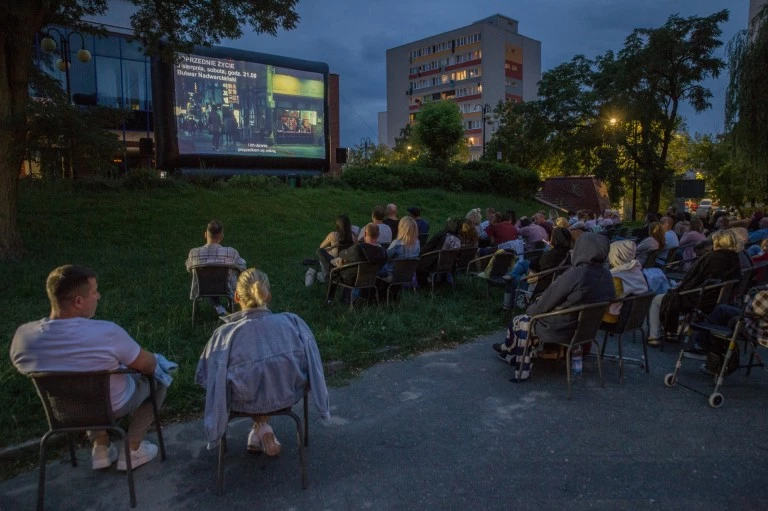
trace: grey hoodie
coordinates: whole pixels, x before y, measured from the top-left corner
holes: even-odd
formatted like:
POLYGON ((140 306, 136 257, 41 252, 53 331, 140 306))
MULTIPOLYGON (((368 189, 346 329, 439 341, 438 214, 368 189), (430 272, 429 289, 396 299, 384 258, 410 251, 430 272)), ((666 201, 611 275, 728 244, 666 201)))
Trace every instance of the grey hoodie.
POLYGON ((272 314, 268 309, 249 309, 224 317, 225 324, 216 329, 201 355, 194 380, 206 389, 204 424, 210 449, 217 444, 226 429, 229 410, 255 414, 264 413, 292 406, 301 399, 306 384, 310 383, 313 402, 323 418, 329 418, 329 399, 319 352, 314 336, 304 321, 293 313, 272 314))
MULTIPOLYGON (((610 247, 608 238, 602 234, 585 233, 576 241, 572 258, 572 267, 555 280, 535 303, 529 306, 526 313, 531 316, 551 312, 559 309, 612 300, 616 296, 611 274, 604 266, 610 247)), ((575 329, 578 318, 577 314, 557 316, 537 321, 534 327, 536 336, 543 342, 569 342, 575 329)))

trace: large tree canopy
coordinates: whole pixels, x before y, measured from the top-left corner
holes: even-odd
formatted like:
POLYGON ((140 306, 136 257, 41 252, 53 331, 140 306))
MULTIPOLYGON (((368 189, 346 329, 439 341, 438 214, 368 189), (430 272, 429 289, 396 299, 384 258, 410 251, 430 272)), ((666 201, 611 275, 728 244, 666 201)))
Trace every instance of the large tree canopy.
POLYGON ((738 33, 727 46, 730 79, 727 91, 726 108, 726 127, 731 133, 730 142, 736 153, 737 158, 742 160, 741 177, 750 190, 749 197, 753 199, 765 199, 768 194, 768 6, 766 4, 753 19, 750 29, 738 33))
POLYGON ((539 139, 544 132, 551 155, 546 161, 530 160, 530 165, 537 170, 555 160, 564 174, 595 174, 608 181, 613 196, 622 194, 637 173, 641 193, 647 198, 646 210, 658 211, 663 189, 672 182, 675 170, 668 162, 673 136, 683 125, 678 109, 683 102, 689 103, 697 112, 710 108, 711 92, 700 84, 705 78, 718 76, 725 63, 712 55, 721 44, 719 25, 729 18, 726 10, 704 17, 681 17, 673 14, 662 27, 636 29, 628 36, 622 49, 616 53, 609 51, 593 60, 579 55, 545 73, 539 85, 540 101, 534 105, 527 105, 514 114, 502 114, 498 140, 492 142, 493 146, 512 146, 528 139, 539 139))
MULTIPOLYGON (((108 9, 109 0, 6 0, 0 3, 0 259, 19 257, 22 248, 17 219, 18 180, 26 145, 29 104, 29 86, 35 37, 46 25, 57 24, 74 27, 80 30, 95 31, 82 19, 105 14, 108 9)), ((297 0, 164 0, 130 0, 137 8, 131 19, 131 26, 137 38, 148 53, 161 53, 166 58, 172 58, 176 52, 187 51, 195 44, 202 45, 218 43, 222 38, 240 38, 246 25, 257 32, 273 34, 280 28, 287 30, 295 28, 299 18, 295 10, 297 0)))

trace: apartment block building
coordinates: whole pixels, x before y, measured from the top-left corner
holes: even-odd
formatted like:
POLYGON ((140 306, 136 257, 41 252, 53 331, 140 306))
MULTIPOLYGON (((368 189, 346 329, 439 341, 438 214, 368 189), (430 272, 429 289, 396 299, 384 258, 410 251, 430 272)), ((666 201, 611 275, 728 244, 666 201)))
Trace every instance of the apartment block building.
POLYGON ((465 134, 470 150, 470 159, 479 159, 483 150, 483 123, 485 122, 485 141, 489 141, 496 126, 483 116, 493 110, 500 101, 512 100, 517 102, 534 100, 538 97, 537 85, 541 78, 541 42, 518 33, 518 21, 502 15, 497 14, 463 27, 386 50, 387 84, 386 143, 392 148, 402 128, 413 122, 417 113, 422 106, 432 101, 449 100, 456 102, 463 114, 465 134))

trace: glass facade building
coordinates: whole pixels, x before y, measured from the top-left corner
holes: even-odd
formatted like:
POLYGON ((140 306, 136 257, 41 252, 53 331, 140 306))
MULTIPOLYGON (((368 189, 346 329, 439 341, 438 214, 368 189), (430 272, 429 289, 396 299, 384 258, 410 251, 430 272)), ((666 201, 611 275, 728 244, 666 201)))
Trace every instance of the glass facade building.
MULTIPOLYGON (((133 115, 127 117, 125 129, 131 131, 143 131, 145 136, 152 131, 152 117, 151 72, 150 58, 144 55, 137 41, 131 41, 127 35, 111 34, 102 37, 73 31, 65 27, 53 26, 46 30, 39 36, 36 51, 38 67, 61 82, 63 89, 66 84, 66 73, 57 68, 56 64, 62 50, 62 37, 69 41, 69 59, 70 91, 72 102, 79 105, 99 105, 132 111, 133 115), (47 35, 54 40, 57 46, 53 52, 46 54, 40 46, 39 40, 47 35), (77 53, 83 47, 92 54, 91 60, 85 63, 78 60, 77 53)), ((116 126, 117 130, 124 126, 116 126)))

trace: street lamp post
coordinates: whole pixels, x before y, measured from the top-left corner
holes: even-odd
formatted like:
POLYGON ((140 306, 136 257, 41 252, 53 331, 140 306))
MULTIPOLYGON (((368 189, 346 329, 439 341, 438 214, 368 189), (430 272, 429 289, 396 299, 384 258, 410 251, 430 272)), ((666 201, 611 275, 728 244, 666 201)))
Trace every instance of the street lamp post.
POLYGON ((46 37, 41 40, 40 45, 43 50, 47 52, 52 52, 56 50, 57 45, 52 35, 53 32, 59 36, 60 58, 55 65, 59 70, 65 73, 67 98, 70 104, 72 100, 71 95, 70 64, 71 64, 70 49, 71 45, 70 38, 74 35, 80 36, 81 48, 77 53, 77 59, 84 64, 91 60, 91 54, 85 47, 84 37, 80 32, 72 31, 65 36, 62 32, 55 28, 49 28, 46 33, 46 37))
POLYGON ((367 166, 369 162, 368 155, 368 147, 370 146, 373 148, 374 145, 372 140, 368 137, 362 137, 361 140, 360 145, 364 147, 364 155, 365 163, 367 166))
POLYGON ((486 125, 491 123, 492 116, 491 112, 492 108, 487 102, 482 107, 482 120, 481 118, 482 126, 482 157, 485 158, 486 134, 486 125))
POLYGON ((634 120, 632 121, 633 129, 633 141, 635 156, 633 159, 633 184, 632 207, 632 213, 631 220, 634 222, 636 219, 636 212, 637 190, 638 175, 637 156, 637 127, 634 120))

